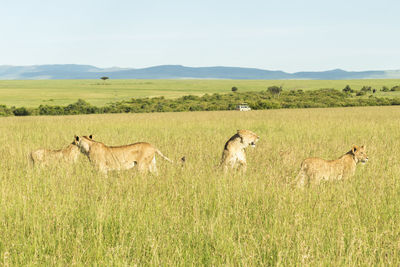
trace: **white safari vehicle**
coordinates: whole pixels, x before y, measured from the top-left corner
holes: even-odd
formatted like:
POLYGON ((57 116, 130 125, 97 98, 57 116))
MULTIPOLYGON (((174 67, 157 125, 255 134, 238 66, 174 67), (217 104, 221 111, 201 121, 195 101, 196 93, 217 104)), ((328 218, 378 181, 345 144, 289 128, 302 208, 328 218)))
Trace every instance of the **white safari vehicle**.
POLYGON ((239 104, 236 106, 236 110, 239 111, 249 111, 252 109, 245 103, 241 103, 243 104, 239 104))

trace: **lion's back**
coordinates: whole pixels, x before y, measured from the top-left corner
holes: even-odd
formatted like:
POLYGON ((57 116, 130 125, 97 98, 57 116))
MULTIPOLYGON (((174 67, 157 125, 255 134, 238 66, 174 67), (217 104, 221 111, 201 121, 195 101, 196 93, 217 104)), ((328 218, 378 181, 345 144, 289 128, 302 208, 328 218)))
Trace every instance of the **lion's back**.
POLYGON ((308 175, 311 176, 318 176, 329 175, 330 169, 330 165, 329 161, 319 158, 314 157, 312 158, 308 158, 303 161, 301 165, 302 170, 308 175))
POLYGON ((58 160, 62 158, 64 158, 62 151, 58 150, 40 149, 38 149, 30 153, 31 159, 34 163, 49 163, 54 160, 58 160))
POLYGON ((131 157, 133 158, 146 154, 154 154, 156 150, 156 149, 152 144, 144 142, 140 142, 136 143, 122 146, 113 147, 109 147, 110 151, 112 151, 114 154, 123 155, 127 157, 131 157))
POLYGON ((99 164, 104 167, 113 168, 117 168, 124 167, 126 164, 130 166, 132 162, 136 162, 141 161, 145 158, 153 158, 157 149, 152 145, 148 143, 144 142, 139 142, 137 143, 120 146, 115 146, 95 145, 91 151, 91 157, 99 164))

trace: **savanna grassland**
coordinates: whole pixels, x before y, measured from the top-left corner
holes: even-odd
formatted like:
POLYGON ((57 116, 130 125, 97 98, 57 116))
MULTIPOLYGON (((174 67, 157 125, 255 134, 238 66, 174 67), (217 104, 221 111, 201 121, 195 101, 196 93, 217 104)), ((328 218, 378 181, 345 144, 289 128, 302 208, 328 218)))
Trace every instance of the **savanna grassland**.
POLYGON ((24 265, 105 266, 225 265, 336 266, 400 265, 400 107, 356 107, 352 108, 275 110, 242 112, 235 111, 175 113, 88 115, 40 117, 0 117, 0 261, 3 265, 18 266, 24 265), (83 135, 94 134, 95 139, 110 145, 117 145, 145 141, 155 144, 164 154, 173 159, 188 158, 184 169, 157 158, 160 176, 141 176, 133 170, 113 173, 106 177, 95 171, 84 156, 73 166, 55 164, 48 168, 33 168, 28 165, 27 153, 38 148, 60 148, 72 142, 74 134, 83 135), (319 186, 302 190, 292 187, 301 159, 314 155, 333 160, 349 150, 353 144, 366 144, 370 161, 365 165, 358 165, 355 176, 345 181, 327 182, 319 186), (256 148, 247 150, 248 170, 246 174, 234 173, 225 176, 215 168, 219 161, 225 141, 239 129, 249 129, 261 136, 256 148))
POLYGON ((260 91, 265 90, 270 86, 282 86, 284 90, 294 90, 298 89, 307 90, 312 90, 324 88, 331 88, 341 90, 347 85, 350 85, 352 89, 359 90, 364 86, 370 86, 378 90, 375 96, 387 96, 392 97, 400 95, 400 92, 394 92, 382 93, 378 91, 384 86, 392 87, 400 84, 400 79, 337 80, 206 80, 202 79, 196 80, 137 80, 133 79, 127 80, 110 80, 104 81, 100 80, 0 80, 0 105, 14 106, 19 107, 37 107, 40 105, 65 105, 73 103, 79 99, 83 99, 93 105, 98 106, 105 106, 107 103, 145 97, 158 97, 163 96, 167 98, 175 98, 190 94, 200 96, 206 93, 210 94, 215 93, 230 93, 233 86, 238 88, 239 92, 260 91))

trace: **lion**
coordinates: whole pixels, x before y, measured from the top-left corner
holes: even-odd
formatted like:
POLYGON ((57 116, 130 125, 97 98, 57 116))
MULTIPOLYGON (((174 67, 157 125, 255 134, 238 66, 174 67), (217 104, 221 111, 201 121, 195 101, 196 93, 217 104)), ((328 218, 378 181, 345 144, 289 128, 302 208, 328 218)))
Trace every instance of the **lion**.
POLYGON ((354 175, 356 169, 356 165, 360 162, 365 163, 368 161, 368 157, 366 153, 366 146, 360 146, 353 145, 352 149, 338 159, 334 160, 326 160, 319 158, 308 158, 304 160, 301 164, 301 168, 298 175, 296 179, 298 187, 302 187, 307 184, 318 184, 322 181, 327 180, 339 180, 348 178, 354 175))
POLYGON ((223 151, 222 158, 220 164, 224 169, 225 172, 227 172, 229 168, 233 169, 238 161, 241 166, 244 173, 247 169, 247 166, 245 150, 249 145, 255 147, 256 142, 258 142, 259 138, 256 134, 251 131, 247 130, 237 130, 237 133, 230 138, 226 143, 223 151))
MULTIPOLYGON (((83 154, 87 156, 90 162, 101 172, 105 174, 113 170, 127 170, 132 168, 137 165, 138 170, 141 172, 149 172, 154 174, 158 174, 156 166, 156 161, 155 154, 157 154, 167 161, 172 163, 174 162, 162 154, 157 148, 150 144, 145 142, 140 142, 132 144, 119 146, 108 146, 100 142, 93 140, 93 135, 88 136, 75 136, 74 142, 75 141, 83 154)), ((185 158, 180 159, 184 162, 185 158)))
POLYGON ((71 143, 71 144, 64 148, 59 150, 39 149, 34 151, 30 153, 30 158, 31 162, 35 165, 39 165, 46 166, 56 162, 75 163, 77 160, 80 153, 80 150, 77 145, 75 141, 71 143))

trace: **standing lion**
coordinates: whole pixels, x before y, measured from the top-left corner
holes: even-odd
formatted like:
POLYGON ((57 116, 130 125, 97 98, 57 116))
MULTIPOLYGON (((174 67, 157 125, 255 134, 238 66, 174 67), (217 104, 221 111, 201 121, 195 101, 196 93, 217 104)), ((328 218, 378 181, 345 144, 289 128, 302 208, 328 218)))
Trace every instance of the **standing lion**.
MULTIPOLYGON (((157 175, 156 160, 155 154, 157 154, 167 161, 174 162, 162 154, 159 150, 149 143, 144 142, 140 142, 132 144, 119 146, 108 146, 100 142, 93 140, 92 135, 88 136, 75 136, 75 140, 82 153, 86 155, 91 163, 100 171, 105 174, 112 170, 125 170, 130 169, 137 165, 138 170, 141 172, 146 172, 148 171, 157 175)), ((180 160, 185 161, 184 157, 180 160)))
POLYGON ((244 171, 245 172, 247 168, 247 164, 245 150, 249 145, 255 147, 256 142, 258 142, 259 138, 256 134, 251 131, 247 130, 237 130, 237 133, 230 138, 226 143, 223 152, 221 161, 220 166, 223 166, 225 172, 227 172, 229 168, 233 169, 238 161, 244 171))
POLYGON ((296 179, 298 187, 302 187, 307 184, 318 184, 324 180, 339 180, 348 178, 354 175, 356 169, 356 165, 360 162, 365 163, 368 161, 368 157, 366 153, 366 147, 361 145, 361 147, 354 145, 351 150, 342 156, 338 159, 334 160, 326 160, 319 158, 307 158, 302 162, 300 171, 296 179))

